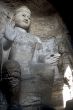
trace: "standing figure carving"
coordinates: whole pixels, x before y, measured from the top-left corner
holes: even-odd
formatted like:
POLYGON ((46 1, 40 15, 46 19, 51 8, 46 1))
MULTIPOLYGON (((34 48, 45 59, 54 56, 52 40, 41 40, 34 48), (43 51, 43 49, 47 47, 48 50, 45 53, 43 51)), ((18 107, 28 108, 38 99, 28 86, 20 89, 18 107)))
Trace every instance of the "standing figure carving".
MULTIPOLYGON (((36 54, 36 50, 38 54, 38 50, 42 49, 42 45, 41 40, 37 37, 29 33, 31 21, 31 12, 26 6, 22 6, 16 10, 12 18, 12 20, 11 22, 6 24, 5 31, 2 41, 3 45, 3 62, 2 75, 1 88, 6 97, 8 105, 8 106, 7 110, 21 110, 21 108, 20 104, 27 106, 25 107, 29 106, 28 110, 32 109, 31 108, 31 105, 35 105, 39 104, 38 105, 42 103, 47 104, 50 99, 50 95, 51 91, 48 91, 52 89, 51 88, 50 84, 52 83, 54 77, 53 70, 49 68, 49 64, 45 64, 44 62, 37 61, 39 60, 39 56, 40 55, 36 54), (21 87, 21 93, 20 90, 20 85, 21 87), (45 94, 45 90, 46 92, 46 97, 45 94), (7 57, 4 56, 7 55, 7 57), (21 86, 20 84, 21 81, 21 86), (44 84, 43 82, 44 80, 44 84)), ((44 59, 43 61, 45 61, 44 59)), ((32 107, 33 110, 33 106, 32 107)))

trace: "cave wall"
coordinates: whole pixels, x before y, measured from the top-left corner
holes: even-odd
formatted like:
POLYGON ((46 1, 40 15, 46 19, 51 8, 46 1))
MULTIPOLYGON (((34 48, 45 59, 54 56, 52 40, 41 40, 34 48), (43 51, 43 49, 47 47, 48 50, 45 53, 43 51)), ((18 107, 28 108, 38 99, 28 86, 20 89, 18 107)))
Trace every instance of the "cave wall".
MULTIPOLYGON (((2 1, 0 1, 0 20, 1 24, 0 27, 1 33, 4 32, 4 28, 7 21, 11 18, 13 13, 16 8, 24 4, 25 5, 26 5, 31 9, 32 13, 32 17, 31 30, 30 28, 31 33, 37 36, 42 40, 43 44, 43 46, 44 44, 46 48, 47 44, 50 49, 49 55, 51 59, 51 54, 54 54, 61 51, 59 50, 58 46, 59 47, 63 48, 63 53, 65 54, 61 56, 59 60, 60 61, 52 64, 52 69, 53 67, 55 71, 55 75, 54 84, 52 88, 53 89, 52 96, 52 106, 56 107, 59 109, 57 110, 61 109, 57 107, 59 107, 63 106, 63 98, 62 94, 63 86, 64 82, 63 81, 64 71, 68 64, 70 64, 72 68, 72 66, 73 62, 71 62, 72 60, 72 51, 71 46, 68 39, 69 35, 68 37, 68 31, 63 21, 62 22, 62 18, 59 15, 59 14, 55 8, 54 10, 54 7, 46 0, 40 1, 42 0, 24 0, 26 1, 20 0, 22 1, 18 0, 19 1, 15 0, 11 1, 12 0, 4 0, 4 2, 2 1), (50 54, 51 50, 53 53, 50 54), (54 43, 54 47, 52 46, 54 43), (69 53, 68 55, 66 54, 69 53), (52 41, 52 45, 51 43, 52 41)), ((23 93, 25 88, 23 86, 23 91, 22 91, 23 93)), ((22 100, 22 104, 24 101, 25 100, 22 100)), ((43 81, 43 85, 44 87, 44 83, 43 81)), ((25 84, 21 85, 24 86, 24 85, 25 84)), ((44 94, 43 92, 42 94, 44 94)), ((23 98, 23 95, 22 96, 23 98)))

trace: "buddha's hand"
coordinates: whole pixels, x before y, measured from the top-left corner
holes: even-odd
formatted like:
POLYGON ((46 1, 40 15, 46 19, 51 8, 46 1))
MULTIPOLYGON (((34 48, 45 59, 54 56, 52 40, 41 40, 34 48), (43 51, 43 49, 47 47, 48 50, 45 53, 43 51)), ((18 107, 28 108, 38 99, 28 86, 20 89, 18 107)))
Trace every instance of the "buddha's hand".
POLYGON ((13 24, 6 24, 5 30, 5 34, 4 37, 8 40, 13 41, 15 39, 16 35, 15 28, 11 25, 13 24))

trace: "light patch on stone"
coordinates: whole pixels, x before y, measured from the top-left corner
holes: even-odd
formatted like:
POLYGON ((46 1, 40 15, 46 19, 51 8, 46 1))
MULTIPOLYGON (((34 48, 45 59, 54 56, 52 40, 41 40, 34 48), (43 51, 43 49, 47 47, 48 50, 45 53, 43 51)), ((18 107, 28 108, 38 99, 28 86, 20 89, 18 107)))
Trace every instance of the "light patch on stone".
POLYGON ((68 65, 65 72, 64 76, 64 80, 63 91, 62 90, 63 96, 63 103, 64 109, 66 107, 66 103, 68 100, 72 100, 73 98, 73 80, 72 71, 69 65, 68 65))

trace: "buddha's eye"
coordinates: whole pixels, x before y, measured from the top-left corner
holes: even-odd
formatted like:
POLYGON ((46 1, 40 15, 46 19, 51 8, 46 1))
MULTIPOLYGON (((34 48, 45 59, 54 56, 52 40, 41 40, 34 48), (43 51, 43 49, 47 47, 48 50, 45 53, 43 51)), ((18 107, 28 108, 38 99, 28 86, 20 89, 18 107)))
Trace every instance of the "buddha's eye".
POLYGON ((26 15, 25 14, 21 15, 25 17, 26 15))
POLYGON ((30 19, 31 19, 30 15, 27 15, 27 18, 30 19))
POLYGON ((29 19, 31 19, 30 16, 29 19))

